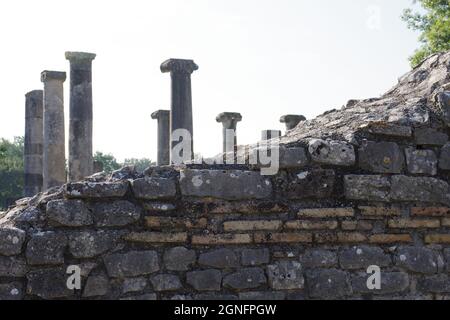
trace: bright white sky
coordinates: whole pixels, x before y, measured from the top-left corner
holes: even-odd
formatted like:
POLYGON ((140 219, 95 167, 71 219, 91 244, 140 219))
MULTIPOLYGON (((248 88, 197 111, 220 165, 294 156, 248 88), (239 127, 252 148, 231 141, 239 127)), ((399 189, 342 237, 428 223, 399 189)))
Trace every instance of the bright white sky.
MULTIPOLYGON (((243 113, 243 120, 238 126, 239 144, 257 142, 263 129, 284 129, 278 118, 284 114, 302 114, 311 119, 327 110, 340 107, 352 98, 366 98, 378 96, 394 85, 399 77, 410 69, 407 58, 418 45, 416 34, 407 29, 400 17, 403 9, 412 5, 410 0, 128 0, 76 0, 16 0, 0 2, 0 69, 4 75, 0 79, 0 137, 10 138, 24 134, 24 93, 41 88, 40 73, 43 69, 69 71, 69 65, 64 56, 64 51, 86 51, 98 54, 94 64, 94 150, 113 154, 119 159, 148 157, 156 160, 156 122, 149 117, 154 110, 170 108, 170 75, 160 73, 159 66, 167 58, 194 59, 200 69, 192 75, 193 93, 195 151, 209 157, 221 151, 221 125, 214 120, 217 114, 226 111, 243 113)), ((65 81, 66 121, 68 120, 69 81, 65 81)))

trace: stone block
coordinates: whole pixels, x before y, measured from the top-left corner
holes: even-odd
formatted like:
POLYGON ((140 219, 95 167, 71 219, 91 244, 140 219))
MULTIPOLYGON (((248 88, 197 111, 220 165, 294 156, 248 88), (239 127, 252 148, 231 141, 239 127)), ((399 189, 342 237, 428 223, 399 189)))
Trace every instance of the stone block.
POLYGON ((436 130, 431 128, 417 128, 414 133, 415 139, 416 144, 422 146, 424 145, 429 146, 442 146, 446 144, 448 142, 449 138, 447 134, 436 130))
POLYGON ((392 190, 390 196, 391 200, 402 201, 409 201, 426 202, 448 204, 449 202, 449 186, 447 182, 438 179, 425 177, 392 176, 392 190))
POLYGON ((33 265, 56 265, 64 263, 64 252, 66 248, 68 243, 67 238, 62 232, 57 232, 49 231, 47 232, 37 233, 32 235, 26 249, 26 256, 28 264, 33 265))
POLYGON ((75 199, 84 198, 120 198, 125 196, 128 191, 129 187, 129 182, 125 180, 124 181, 108 182, 80 182, 68 183, 65 187, 65 195, 69 198, 77 198, 75 199))
POLYGON ((117 278, 132 277, 151 274, 160 270, 158 256, 155 251, 131 251, 131 252, 120 254, 112 254, 103 258, 107 272, 110 277, 117 278))
POLYGON ((188 272, 186 276, 186 282, 196 290, 199 291, 221 291, 222 275, 220 271, 212 269, 208 270, 188 272))
POLYGON ((0 277, 23 277, 27 273, 28 267, 27 267, 25 259, 21 258, 11 257, 0 256, 0 277))
POLYGON ((157 275, 150 278, 150 281, 153 287, 156 292, 169 291, 174 291, 178 290, 182 288, 182 285, 180 280, 178 276, 169 274, 159 274, 161 275, 157 275))
POLYGON ((351 283, 354 293, 369 294, 379 295, 388 294, 398 294, 405 293, 409 288, 410 283, 408 274, 403 272, 382 272, 381 277, 381 288, 379 289, 370 290, 367 285, 367 281, 371 274, 364 273, 360 273, 356 274, 351 277, 351 283))
POLYGON ((300 256, 300 262, 303 266, 303 267, 307 269, 312 268, 327 268, 336 267, 338 262, 337 254, 332 251, 320 249, 308 249, 305 253, 300 256))
POLYGON ((281 220, 258 220, 252 221, 246 220, 244 221, 230 221, 224 222, 223 226, 225 232, 234 231, 268 231, 273 230, 275 231, 281 229, 282 225, 283 224, 281 220))
POLYGON ((110 289, 109 279, 104 274, 102 275, 89 276, 83 291, 83 297, 87 298, 90 297, 99 297, 107 295, 110 289))
POLYGON ((418 284, 418 288, 421 292, 426 293, 450 293, 450 279, 448 275, 441 274, 441 275, 430 276, 419 279, 418 284))
POLYGON ((232 273, 224 277, 223 282, 224 287, 240 291, 248 289, 255 289, 268 282, 267 281, 264 271, 260 268, 247 268, 245 269, 241 269, 234 273, 232 273))
POLYGON ((345 195, 347 199, 352 200, 358 200, 375 201, 386 202, 390 201, 389 194, 390 194, 391 184, 388 178, 380 175, 345 175, 344 178, 344 185, 345 195))
POLYGON ((405 150, 406 160, 407 164, 408 172, 414 174, 418 174, 435 175, 437 174, 438 160, 434 151, 430 150, 416 150, 409 148, 405 150))
POLYGON ((57 226, 72 227, 80 227, 89 226, 93 224, 93 218, 92 214, 82 200, 55 200, 47 203, 47 210, 46 212, 50 223, 57 226))
POLYGON ((208 235, 192 235, 192 245, 229 245, 248 244, 252 243, 252 238, 250 234, 212 234, 208 235))
POLYGON ((145 178, 134 180, 131 183, 132 189, 134 194, 136 198, 140 199, 149 200, 170 199, 176 197, 176 183, 174 179, 170 178, 145 177, 145 178))
POLYGON ((450 170, 450 143, 447 143, 442 147, 439 160, 439 168, 446 171, 450 170))
POLYGON ((220 249, 200 254, 198 261, 199 264, 203 266, 221 269, 235 268, 239 267, 239 259, 237 255, 233 250, 227 249, 220 249))
POLYGON ((141 214, 141 209, 132 203, 127 201, 120 201, 110 201, 106 203, 98 203, 93 205, 92 209, 94 216, 95 223, 99 227, 121 227, 129 225, 139 221, 141 214))
POLYGON ((291 261, 279 261, 274 264, 267 266, 267 272, 269 285, 272 289, 277 290, 288 290, 303 289, 304 287, 303 267, 299 262, 291 261))
POLYGON ((22 283, 18 282, 9 282, 11 283, 0 284, 0 301, 4 301, 21 300, 23 299, 25 293, 24 290, 22 283))
POLYGON ((213 198, 231 200, 262 199, 269 198, 272 194, 272 184, 270 179, 266 178, 257 172, 230 170, 226 171, 216 170, 199 170, 187 169, 180 172, 180 186, 182 195, 188 197, 213 198))
POLYGON ((69 298, 74 296, 74 291, 67 289, 67 280, 68 276, 66 272, 65 268, 57 268, 55 269, 48 269, 42 270, 32 271, 27 274, 27 294, 32 296, 36 296, 45 299, 56 299, 69 298))
POLYGON ((182 232, 178 233, 162 232, 133 232, 124 236, 124 240, 129 242, 144 243, 187 243, 188 238, 187 233, 182 232))
POLYGON ((374 265, 381 267, 389 267, 392 263, 391 257, 387 254, 380 248, 376 247, 362 246, 356 246, 351 248, 342 250, 339 254, 339 260, 340 266, 344 269, 362 269, 366 270, 369 266, 374 265))
POLYGON ((333 170, 313 169, 296 173, 288 173, 284 179, 277 179, 277 188, 282 197, 292 200, 298 200, 310 198, 320 199, 324 198, 328 198, 332 196, 336 182, 336 176, 333 170))
POLYGON ((116 246, 120 236, 119 232, 107 231, 83 231, 81 232, 76 232, 69 234, 69 249, 71 254, 76 258, 82 259, 87 258, 92 258, 103 254, 112 249, 116 246))
POLYGON ((398 266, 406 269, 413 272, 425 274, 433 274, 438 272, 438 259, 439 255, 433 250, 427 248, 421 247, 399 247, 396 252, 395 259, 395 264, 398 266))
POLYGON ((184 247, 174 247, 176 248, 171 248, 167 250, 164 254, 163 259, 166 269, 172 271, 185 271, 189 270, 196 261, 196 253, 194 250, 190 250, 184 247))
POLYGON ((401 173, 403 167, 405 162, 403 152, 396 143, 388 142, 382 142, 378 143, 374 142, 368 142, 359 149, 359 167, 364 170, 375 173, 401 173))
POLYGON ((351 287, 348 273, 340 270, 332 269, 317 269, 306 272, 306 278, 308 289, 309 294, 311 298, 328 299, 342 299, 351 295, 352 291, 351 287))
POLYGON ((22 247, 24 243, 26 235, 25 231, 17 228, 8 226, 0 227, 0 255, 7 256, 11 256, 20 254, 22 250, 22 247))
POLYGON ((288 243, 312 243, 313 238, 311 233, 291 233, 285 232, 287 233, 258 233, 254 234, 254 242, 258 244, 274 244, 279 243, 277 244, 288 243))
POLYGON ((353 208, 320 208, 316 209, 302 209, 298 212, 298 216, 302 218, 328 218, 349 217, 353 217, 355 213, 353 208))
POLYGON ((348 143, 341 141, 326 141, 318 139, 314 139, 309 142, 308 149, 310 155, 313 162, 320 164, 326 165, 345 166, 354 166, 356 157, 355 151, 352 145, 348 143))
POLYGON ((263 248, 259 249, 246 249, 242 250, 241 255, 241 257, 242 265, 247 266, 257 266, 267 264, 270 262, 270 251, 266 248, 263 248))

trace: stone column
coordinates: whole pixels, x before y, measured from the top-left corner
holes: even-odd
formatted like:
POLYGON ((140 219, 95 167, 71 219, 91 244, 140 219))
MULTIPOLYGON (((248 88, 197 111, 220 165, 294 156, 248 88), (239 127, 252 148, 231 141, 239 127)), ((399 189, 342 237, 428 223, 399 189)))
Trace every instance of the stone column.
POLYGON ((159 166, 170 165, 170 110, 158 110, 151 115, 152 119, 158 120, 157 146, 158 150, 157 159, 157 165, 159 166))
POLYGON ((263 141, 272 140, 272 139, 281 137, 282 133, 281 131, 277 130, 264 130, 262 131, 261 140, 263 141))
POLYGON ((25 129, 24 152, 24 197, 31 197, 42 191, 43 179, 42 175, 43 165, 43 90, 35 90, 26 94, 25 117, 25 129))
POLYGON ((281 123, 285 123, 287 131, 292 130, 301 122, 306 120, 306 118, 304 116, 300 115, 285 115, 281 117, 280 120, 281 123))
POLYGON ((66 73, 54 71, 43 71, 41 75, 41 80, 44 84, 44 115, 43 134, 44 138, 43 159, 43 190, 62 185, 66 183, 65 156, 65 141, 64 108, 64 95, 63 84, 66 79, 66 73))
POLYGON ((227 112, 219 114, 216 118, 216 122, 222 123, 223 127, 223 153, 232 153, 236 154, 237 150, 237 141, 236 130, 238 122, 242 121, 242 115, 239 113, 234 113, 227 112))
MULTIPOLYGON (((194 71, 198 70, 198 67, 193 60, 170 59, 162 63, 161 68, 161 72, 165 73, 170 72, 171 76, 171 112, 170 116, 171 138, 175 130, 184 129, 188 131, 190 135, 190 141, 184 141, 184 143, 190 143, 191 149, 191 154, 183 154, 182 157, 184 161, 186 161, 194 159, 193 139, 193 127, 192 104, 191 75, 194 71)), ((171 162, 174 162, 174 147, 178 145, 179 141, 171 141, 171 149, 170 156, 171 162)))
POLYGON ((93 120, 92 85, 92 62, 97 55, 91 53, 77 52, 65 52, 66 59, 70 61, 70 110, 69 133, 69 181, 78 181, 94 173, 92 138, 93 132, 92 126, 93 120))

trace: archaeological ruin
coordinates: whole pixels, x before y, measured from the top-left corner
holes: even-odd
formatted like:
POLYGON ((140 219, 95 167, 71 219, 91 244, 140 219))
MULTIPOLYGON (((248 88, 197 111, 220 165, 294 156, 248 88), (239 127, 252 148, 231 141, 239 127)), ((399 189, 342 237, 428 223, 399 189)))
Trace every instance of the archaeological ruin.
MULTIPOLYGON (((161 65, 161 71, 171 74, 171 110, 161 110, 151 114, 158 124, 158 164, 141 173, 130 166, 109 174, 94 171, 92 157, 92 62, 96 55, 84 53, 66 53, 70 62, 69 173, 66 179, 63 98, 65 72, 47 71, 42 72, 43 91, 31 91, 26 97, 25 177, 27 198, 18 201, 0 216, 0 300, 43 299, 206 300, 291 300, 330 299, 449 300, 450 294, 450 52, 430 56, 419 66, 399 79, 398 84, 379 98, 351 100, 344 106, 309 120, 299 114, 282 116, 279 121, 286 124, 286 133, 277 139, 273 130, 263 132, 262 142, 269 139, 279 147, 278 171, 273 175, 263 175, 265 164, 258 155, 253 162, 215 163, 192 162, 192 153, 183 154, 184 163, 174 163, 174 132, 181 129, 193 134, 191 76, 198 67, 192 60, 169 59, 161 65), (372 275, 379 272, 378 286, 372 275)), ((249 160, 261 146, 258 142, 247 146, 237 145, 236 124, 243 119, 240 114, 227 112, 219 115, 216 120, 223 125, 224 137, 231 136, 231 144, 224 139, 224 153, 249 160)), ((193 138, 188 143, 194 151, 193 138)))

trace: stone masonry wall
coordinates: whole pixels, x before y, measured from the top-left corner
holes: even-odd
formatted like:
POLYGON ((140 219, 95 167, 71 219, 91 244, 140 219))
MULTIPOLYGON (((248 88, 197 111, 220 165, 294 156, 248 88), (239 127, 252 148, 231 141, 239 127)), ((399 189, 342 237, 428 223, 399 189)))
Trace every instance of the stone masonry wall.
POLYGON ((281 171, 275 176, 261 176, 258 166, 217 166, 189 165, 181 167, 154 167, 139 175, 128 167, 109 176, 98 174, 82 182, 72 183, 20 201, 0 218, 0 299, 270 299, 450 299, 450 192, 449 188, 450 146, 446 128, 420 128, 377 123, 359 143, 311 139, 281 148, 281 171), (378 265, 383 273, 381 290, 370 291, 366 285, 367 267, 378 265), (66 285, 68 266, 80 266, 82 273, 81 290, 69 290, 66 285))

